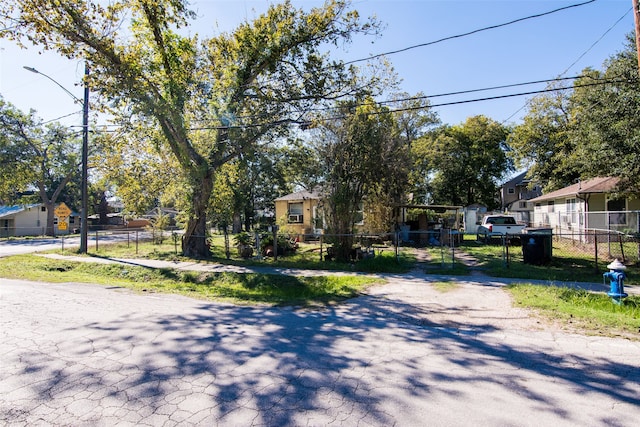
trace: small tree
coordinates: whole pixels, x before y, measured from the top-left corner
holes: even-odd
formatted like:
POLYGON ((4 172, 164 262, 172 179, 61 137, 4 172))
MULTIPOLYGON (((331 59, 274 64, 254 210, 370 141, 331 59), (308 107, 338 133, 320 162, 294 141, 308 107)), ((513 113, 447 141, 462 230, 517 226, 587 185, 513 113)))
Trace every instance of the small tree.
POLYGON ((334 247, 334 252, 338 261, 345 262, 349 260, 352 249, 354 228, 366 196, 370 196, 371 202, 388 202, 395 196, 401 194, 406 187, 409 166, 407 160, 408 147, 398 135, 398 128, 392 116, 387 109, 381 108, 369 98, 365 102, 342 104, 340 109, 344 116, 338 120, 324 122, 320 130, 323 140, 321 157, 325 163, 325 209, 327 214, 329 233, 336 235, 334 247))
POLYGON ((14 202, 19 201, 21 193, 35 188, 39 199, 47 210, 46 235, 54 235, 54 209, 65 188, 79 173, 79 141, 76 135, 58 124, 43 125, 35 116, 33 111, 28 114, 23 113, 10 104, 0 99, 0 176, 0 199, 14 202))

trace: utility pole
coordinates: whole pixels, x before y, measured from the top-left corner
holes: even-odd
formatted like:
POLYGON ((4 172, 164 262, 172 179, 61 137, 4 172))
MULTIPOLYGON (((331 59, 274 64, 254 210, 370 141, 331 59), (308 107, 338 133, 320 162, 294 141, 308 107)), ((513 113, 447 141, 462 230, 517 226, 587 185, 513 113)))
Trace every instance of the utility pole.
POLYGON ((89 74, 89 68, 87 62, 85 62, 84 100, 83 103, 83 137, 81 159, 81 230, 80 253, 86 254, 88 247, 88 143, 89 131, 88 127, 89 103, 89 84, 88 80, 89 74))
POLYGON ((635 27, 635 39, 637 52, 638 62, 638 71, 640 74, 640 6, 638 0, 632 0, 634 17, 635 27))

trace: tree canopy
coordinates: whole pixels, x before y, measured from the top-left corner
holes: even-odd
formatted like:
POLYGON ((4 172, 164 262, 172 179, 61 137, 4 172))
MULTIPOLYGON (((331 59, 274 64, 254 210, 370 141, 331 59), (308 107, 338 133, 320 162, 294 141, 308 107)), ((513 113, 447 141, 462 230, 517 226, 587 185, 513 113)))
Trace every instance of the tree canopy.
POLYGON ((428 178, 428 188, 431 193, 431 202, 436 204, 469 205, 475 203, 483 204, 491 209, 497 206, 496 194, 499 180, 513 170, 512 162, 507 156, 508 148, 506 141, 509 130, 504 126, 484 116, 477 116, 467 119, 462 125, 441 127, 419 139, 413 146, 413 154, 415 161, 415 168, 428 178))
MULTIPOLYGON (((66 186, 79 175, 79 139, 71 130, 58 124, 44 124, 35 115, 33 111, 28 114, 22 112, 0 98, 0 200, 10 203, 24 200, 22 196, 33 190, 47 210, 46 234, 54 235, 54 206, 61 197, 66 186)), ((65 200, 73 209, 73 200, 65 200)))
POLYGON ((523 166, 531 166, 530 177, 545 186, 545 190, 553 190, 573 183, 576 179, 603 176, 614 176, 622 179, 621 187, 628 193, 640 194, 640 158, 637 154, 640 149, 640 88, 637 65, 637 54, 633 38, 629 37, 625 49, 611 56, 604 66, 604 71, 585 69, 570 88, 533 98, 529 103, 529 109, 523 123, 515 128, 509 139, 515 159, 523 166))
POLYGON ((139 122, 158 127, 163 137, 156 148, 173 154, 190 194, 189 218, 183 241, 183 253, 189 256, 207 256, 207 211, 212 193, 215 173, 220 167, 243 152, 252 149, 258 139, 299 119, 310 106, 324 99, 333 100, 367 91, 377 79, 374 73, 364 80, 358 79, 355 69, 333 61, 320 48, 346 42, 356 33, 376 33, 378 24, 370 20, 362 22, 356 11, 348 11, 346 1, 328 0, 323 7, 306 12, 294 9, 289 1, 269 7, 268 13, 252 22, 240 25, 234 32, 203 40, 179 34, 193 16, 186 0, 133 0, 108 2, 77 0, 58 0, 54 2, 35 0, 19 0, 0 5, 1 18, 10 30, 1 35, 56 51, 70 58, 87 60, 91 71, 89 85, 103 98, 101 105, 128 122, 139 122))
POLYGON ((317 147, 320 160, 324 209, 327 219, 329 233, 337 235, 335 244, 337 260, 348 262, 352 245, 354 226, 360 219, 358 215, 367 203, 388 206, 393 202, 399 202, 407 187, 409 166, 408 157, 409 147, 400 136, 398 123, 388 109, 379 106, 369 97, 358 102, 354 101, 340 103, 338 107, 339 114, 320 121, 315 133, 318 143, 317 147))

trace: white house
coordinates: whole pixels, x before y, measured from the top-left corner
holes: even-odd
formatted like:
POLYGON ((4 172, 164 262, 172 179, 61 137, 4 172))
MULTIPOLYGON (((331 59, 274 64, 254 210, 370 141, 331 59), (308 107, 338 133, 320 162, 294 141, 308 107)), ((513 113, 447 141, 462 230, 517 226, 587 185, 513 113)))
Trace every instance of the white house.
MULTIPOLYGON (((47 214, 46 207, 42 204, 0 206, 0 237, 21 236, 31 236, 44 235, 46 231, 47 214)), ((74 213, 68 218, 68 229, 64 231, 58 231, 57 218, 54 218, 54 232, 57 234, 67 234, 80 227, 79 216, 74 213)))
POLYGON ((587 230, 611 230, 623 232, 640 232, 639 214, 640 210, 640 200, 627 197, 615 197, 615 193, 620 193, 622 189, 618 188, 619 178, 611 177, 601 177, 577 182, 570 186, 543 195, 530 200, 534 205, 534 214, 531 222, 533 227, 547 227, 552 228, 557 232, 583 232, 587 230))

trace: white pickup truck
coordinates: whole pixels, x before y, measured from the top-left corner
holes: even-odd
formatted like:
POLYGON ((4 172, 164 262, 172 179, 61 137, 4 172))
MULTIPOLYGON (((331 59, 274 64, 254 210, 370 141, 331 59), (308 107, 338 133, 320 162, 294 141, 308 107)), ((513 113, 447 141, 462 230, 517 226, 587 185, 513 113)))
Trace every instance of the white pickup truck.
POLYGON ((521 234, 523 230, 526 226, 523 224, 518 224, 514 216, 506 215, 488 215, 483 218, 482 224, 478 226, 477 233, 477 240, 487 243, 490 242, 493 237, 501 237, 508 235, 521 234))

